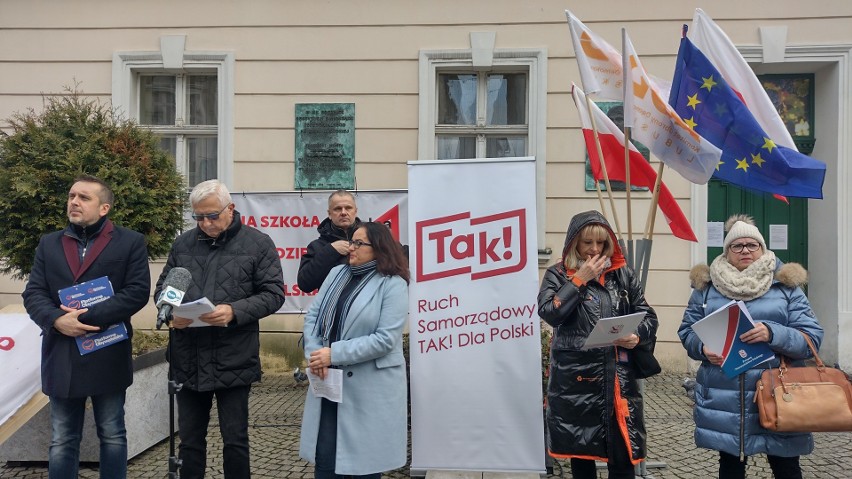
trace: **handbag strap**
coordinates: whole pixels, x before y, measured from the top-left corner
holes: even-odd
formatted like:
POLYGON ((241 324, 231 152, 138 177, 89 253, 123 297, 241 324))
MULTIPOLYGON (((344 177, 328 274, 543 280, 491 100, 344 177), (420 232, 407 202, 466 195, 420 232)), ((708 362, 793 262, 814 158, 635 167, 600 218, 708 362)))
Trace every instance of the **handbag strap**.
MULTIPOLYGON (((812 353, 816 363, 816 367, 818 371, 822 372, 826 369, 825 365, 819 356, 810 337, 802 331, 797 330, 804 338, 809 348, 812 353)), ((781 385, 785 398, 788 393, 787 385, 784 380, 784 374, 787 369, 785 361, 785 356, 781 354, 778 379, 781 385)))
MULTIPOLYGON (((816 363, 817 368, 821 370, 825 370, 825 365, 819 356, 811 338, 807 334, 800 330, 797 330, 804 338, 811 352, 816 363)), ((779 368, 783 371, 786 371, 787 367, 785 355, 781 355, 780 360, 780 364, 779 368)))
POLYGON ((799 330, 798 332, 804 337, 807 344, 812 354, 818 368, 822 369, 826 368, 824 363, 819 356, 815 347, 811 339, 808 335, 803 332, 799 330))

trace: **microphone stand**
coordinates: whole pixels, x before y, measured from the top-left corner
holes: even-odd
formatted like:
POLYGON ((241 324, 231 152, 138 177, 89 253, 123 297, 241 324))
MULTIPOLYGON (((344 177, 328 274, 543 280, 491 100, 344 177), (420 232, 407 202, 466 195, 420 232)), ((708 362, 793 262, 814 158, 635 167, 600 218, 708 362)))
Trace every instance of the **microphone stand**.
MULTIPOLYGON (((172 358, 168 356, 168 383, 169 405, 169 450, 168 471, 167 478, 171 479, 175 479, 179 478, 179 470, 182 465, 182 461, 176 454, 175 449, 175 407, 176 395, 182 389, 183 383, 177 383, 174 379, 173 365, 172 358)), ((168 324, 169 336, 169 356, 171 356, 171 348, 173 343, 174 333, 174 329, 168 324)), ((164 322, 169 324, 171 320, 171 314, 167 314, 165 321, 158 320, 156 327, 159 330, 164 322)))

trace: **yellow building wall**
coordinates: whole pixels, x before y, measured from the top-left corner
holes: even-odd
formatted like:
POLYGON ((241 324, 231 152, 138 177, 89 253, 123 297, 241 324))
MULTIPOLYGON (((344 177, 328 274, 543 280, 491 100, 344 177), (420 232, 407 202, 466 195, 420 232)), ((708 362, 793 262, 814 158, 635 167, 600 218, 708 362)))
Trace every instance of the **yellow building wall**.
MULTIPOLYGON (((82 92, 109 103, 112 92, 112 53, 119 51, 158 51, 162 35, 186 35, 186 51, 227 51, 235 53, 233 113, 234 117, 233 191, 287 191, 294 187, 294 104, 310 102, 355 102, 356 178, 360 189, 406 189, 407 162, 418 158, 419 74, 418 54, 421 50, 470 49, 470 32, 496 31, 496 48, 547 48, 546 203, 545 245, 553 250, 552 262, 560 253, 568 220, 576 212, 600 208, 597 197, 583 188, 584 145, 570 91, 571 82, 580 80, 563 9, 567 6, 594 31, 618 47, 621 28, 626 27, 647 70, 662 78, 671 78, 682 24, 691 22, 694 8, 702 5, 738 45, 760 45, 759 26, 788 25, 788 44, 849 43, 852 2, 837 0, 805 3, 797 0, 722 1, 708 2, 673 0, 638 2, 631 0, 588 2, 494 0, 364 1, 201 0, 183 1, 147 0, 143 2, 87 0, 65 1, 0 0, 0 105, 0 119, 42 104, 42 95, 59 93, 76 84, 82 92)), ((647 298, 660 314, 660 354, 675 362, 684 358, 676 333, 689 292, 687 272, 697 259, 689 244, 671 236, 662 214, 657 214, 647 298)), ((691 217, 691 185, 669 170, 663 177, 687 215, 691 217)), ((633 193, 633 229, 637 236, 643 230, 651 193, 633 193)), ((301 316, 278 315, 261 323, 266 331, 300 331, 301 316)), ((0 280, 0 307, 19 302, 23 283, 3 276, 0 280)), ((151 304, 134 319, 138 327, 151 328, 155 312, 151 304)), ((622 227, 627 225, 624 199, 617 201, 622 227)), ((695 229, 704 227, 704 218, 690 218, 695 229)), ((155 281, 163 265, 154 262, 152 272, 155 281)))

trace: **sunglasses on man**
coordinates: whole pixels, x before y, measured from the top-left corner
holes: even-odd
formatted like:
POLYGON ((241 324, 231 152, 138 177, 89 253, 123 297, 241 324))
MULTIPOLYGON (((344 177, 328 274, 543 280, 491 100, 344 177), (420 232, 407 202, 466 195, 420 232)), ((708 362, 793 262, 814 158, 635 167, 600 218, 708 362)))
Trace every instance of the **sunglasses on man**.
POLYGON ((207 219, 211 221, 215 221, 219 219, 220 215, 227 209, 229 205, 226 205, 223 209, 216 213, 203 214, 199 214, 193 213, 191 216, 194 220, 199 222, 207 219))

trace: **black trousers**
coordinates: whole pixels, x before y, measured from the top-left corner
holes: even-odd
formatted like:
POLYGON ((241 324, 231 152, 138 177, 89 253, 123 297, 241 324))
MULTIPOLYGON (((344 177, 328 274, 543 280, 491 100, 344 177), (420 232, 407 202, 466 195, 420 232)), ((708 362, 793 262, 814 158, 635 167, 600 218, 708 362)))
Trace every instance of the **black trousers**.
POLYGON ((180 471, 180 478, 185 479, 197 479, 204 478, 206 469, 206 439, 213 397, 216 397, 220 431, 223 439, 223 465, 225 479, 247 479, 251 478, 248 427, 248 402, 250 385, 203 392, 182 389, 177 395, 180 445, 179 456, 183 462, 180 471))
MULTIPOLYGON (((607 434, 609 456, 607 459, 608 479, 635 479, 635 468, 631 461, 630 454, 618 428, 616 419, 612 416, 607 434)), ((573 458, 570 460, 572 475, 574 479, 597 479, 597 474, 595 461, 590 459, 581 459, 573 458)))
MULTIPOLYGON (((767 459, 775 479, 802 479, 802 473, 799 462, 799 456, 789 457, 784 457, 767 455, 767 459)), ((738 456, 725 453, 720 451, 719 466, 719 479, 745 479, 746 468, 748 457, 741 462, 738 456)))

